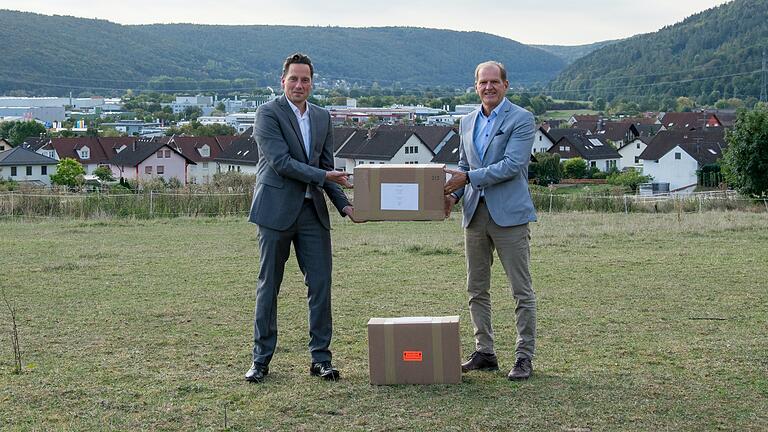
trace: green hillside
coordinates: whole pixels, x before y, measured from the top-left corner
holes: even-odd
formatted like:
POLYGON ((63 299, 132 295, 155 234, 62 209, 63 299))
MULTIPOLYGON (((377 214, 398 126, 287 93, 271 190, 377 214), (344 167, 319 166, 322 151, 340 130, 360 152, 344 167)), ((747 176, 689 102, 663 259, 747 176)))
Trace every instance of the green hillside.
POLYGON ((589 44, 577 45, 530 45, 530 46, 544 50, 561 58, 569 64, 607 45, 618 42, 620 40, 608 40, 589 44))
POLYGON ((687 96, 698 98, 699 102, 710 103, 722 98, 738 97, 743 99, 760 96, 762 51, 768 46, 768 0, 735 0, 728 3, 691 16, 683 21, 650 34, 639 35, 604 47, 576 61, 563 71, 551 85, 552 95, 559 98, 584 98, 589 96, 611 100, 619 98, 668 97, 687 96))
POLYGON ((351 84, 413 87, 445 85, 460 87, 472 86, 472 74, 477 63, 490 59, 500 60, 508 66, 513 86, 548 82, 566 66, 563 60, 551 54, 508 39, 484 33, 401 27, 369 28, 262 26, 219 26, 182 24, 126 26, 105 21, 0 10, 0 26, 3 30, 3 42, 0 47, 0 93, 56 94, 92 92, 103 94, 141 88, 192 90, 204 89, 223 90, 278 84, 281 60, 294 51, 304 51, 314 58, 318 80, 344 80, 351 84))

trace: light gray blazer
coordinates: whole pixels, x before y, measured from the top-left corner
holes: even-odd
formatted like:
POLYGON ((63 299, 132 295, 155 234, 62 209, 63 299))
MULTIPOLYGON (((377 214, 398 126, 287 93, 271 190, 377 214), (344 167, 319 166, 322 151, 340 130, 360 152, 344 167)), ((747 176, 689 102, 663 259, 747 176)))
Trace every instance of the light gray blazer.
POLYGON ((334 170, 332 126, 329 113, 324 109, 308 102, 312 148, 308 158, 298 122, 285 96, 258 107, 253 134, 257 144, 259 155, 257 167, 257 178, 249 218, 250 222, 276 230, 286 230, 296 221, 302 207, 308 183, 310 187, 310 192, 321 223, 327 229, 331 229, 327 206, 323 193, 323 189, 343 217, 342 209, 350 204, 340 186, 331 182, 325 182, 325 172, 334 170))
POLYGON ((482 156, 478 154, 473 141, 473 135, 479 109, 463 117, 460 122, 460 152, 459 169, 468 173, 471 184, 455 192, 460 199, 463 195, 463 227, 468 226, 475 212, 482 190, 490 214, 495 223, 501 226, 516 226, 535 221, 536 216, 528 186, 528 168, 535 132, 535 122, 532 113, 512 103, 505 98, 491 133, 492 138, 482 156))

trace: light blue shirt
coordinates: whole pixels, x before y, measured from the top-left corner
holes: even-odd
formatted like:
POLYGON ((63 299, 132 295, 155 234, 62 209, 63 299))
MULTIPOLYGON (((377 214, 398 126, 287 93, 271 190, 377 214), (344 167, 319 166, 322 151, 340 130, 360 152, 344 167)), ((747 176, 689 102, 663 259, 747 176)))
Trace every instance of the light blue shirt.
POLYGON ((504 98, 492 111, 489 116, 484 115, 482 108, 480 109, 475 123, 475 127, 473 133, 473 141, 480 159, 482 159, 486 148, 491 140, 490 134, 492 130, 496 119, 504 103, 504 98))

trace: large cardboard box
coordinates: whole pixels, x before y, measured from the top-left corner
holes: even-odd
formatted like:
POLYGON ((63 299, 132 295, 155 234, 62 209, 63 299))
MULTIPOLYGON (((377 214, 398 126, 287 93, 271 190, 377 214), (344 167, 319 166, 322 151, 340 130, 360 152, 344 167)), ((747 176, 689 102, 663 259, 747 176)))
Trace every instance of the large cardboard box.
POLYGON ((459 338, 459 316, 438 317, 371 318, 368 323, 369 360, 370 382, 376 385, 405 384, 452 384, 461 382, 461 350, 459 338))
POLYGON ((377 164, 355 166, 353 174, 355 218, 362 221, 401 221, 444 220, 444 194, 443 189, 446 178, 443 165, 437 164, 377 164))

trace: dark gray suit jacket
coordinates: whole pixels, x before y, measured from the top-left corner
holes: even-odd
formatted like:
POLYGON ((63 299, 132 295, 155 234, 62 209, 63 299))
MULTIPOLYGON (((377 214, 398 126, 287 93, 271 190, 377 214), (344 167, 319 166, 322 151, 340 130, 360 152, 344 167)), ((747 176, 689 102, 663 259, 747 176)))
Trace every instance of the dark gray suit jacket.
POLYGON ((331 229, 327 206, 322 191, 324 190, 343 217, 342 209, 351 204, 339 185, 331 182, 325 182, 325 172, 334 170, 332 126, 329 113, 324 109, 308 102, 312 148, 308 158, 298 122, 287 100, 284 96, 260 106, 257 111, 253 135, 256 141, 259 153, 259 159, 257 167, 257 179, 249 218, 250 222, 276 230, 286 230, 295 222, 303 204, 307 184, 310 184, 310 192, 321 223, 327 229, 331 229))

